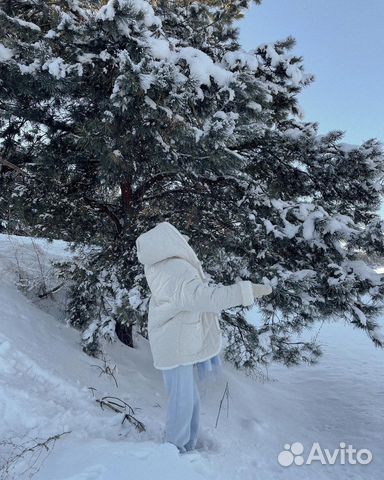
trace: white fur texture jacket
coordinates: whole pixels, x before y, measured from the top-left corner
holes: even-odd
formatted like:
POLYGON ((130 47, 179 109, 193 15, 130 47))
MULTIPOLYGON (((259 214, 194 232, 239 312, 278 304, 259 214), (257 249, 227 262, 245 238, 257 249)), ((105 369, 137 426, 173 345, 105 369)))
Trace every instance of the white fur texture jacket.
POLYGON ((196 255, 184 236, 171 223, 163 222, 139 236, 136 241, 138 259, 144 266, 144 270, 151 293, 148 317, 148 335, 155 369, 168 369, 206 360, 219 353, 222 345, 222 338, 219 324, 218 315, 222 310, 241 305, 248 306, 254 303, 254 296, 251 281, 243 281, 227 286, 208 284, 208 280, 196 255))

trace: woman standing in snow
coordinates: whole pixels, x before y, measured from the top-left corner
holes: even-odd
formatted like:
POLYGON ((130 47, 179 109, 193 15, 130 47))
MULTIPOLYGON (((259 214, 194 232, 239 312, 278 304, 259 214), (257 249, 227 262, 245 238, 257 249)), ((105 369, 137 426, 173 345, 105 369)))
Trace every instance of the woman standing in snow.
POLYGON ((177 446, 182 453, 195 448, 199 429, 200 399, 198 389, 194 377, 193 366, 196 365, 201 379, 210 371, 217 369, 221 363, 218 355, 222 345, 222 339, 218 315, 223 310, 240 305, 247 306, 252 305, 255 298, 270 294, 272 290, 270 286, 243 281, 227 286, 208 284, 208 280, 194 251, 188 243, 189 238, 168 222, 162 222, 138 237, 136 241, 138 259, 144 266, 145 275, 152 295, 149 304, 148 327, 148 335, 155 368, 162 370, 163 378, 168 397, 166 424, 166 440, 177 446))

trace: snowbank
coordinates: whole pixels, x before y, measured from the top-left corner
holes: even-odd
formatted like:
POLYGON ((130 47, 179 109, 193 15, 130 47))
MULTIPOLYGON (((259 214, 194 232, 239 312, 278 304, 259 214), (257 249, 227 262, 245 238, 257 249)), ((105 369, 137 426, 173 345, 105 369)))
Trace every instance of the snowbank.
MULTIPOLYGON (((62 318, 50 314, 44 299, 38 300, 28 298, 14 286, 20 270, 38 275, 42 266, 49 269, 49 258, 70 257, 63 242, 48 243, 40 240, 0 235, 0 414, 1 418, 0 441, 14 439, 15 444, 69 432, 57 440, 53 449, 47 452, 43 449, 35 467, 37 480, 75 480, 176 479, 264 480, 313 478, 317 480, 355 478, 378 480, 384 467, 383 443, 384 411, 384 353, 373 348, 370 340, 358 332, 340 325, 323 325, 318 335, 326 351, 319 364, 313 367, 305 366, 289 369, 273 365, 265 375, 269 378, 250 378, 226 365, 224 375, 213 386, 201 388, 202 407, 201 418, 202 427, 199 449, 193 453, 180 456, 175 446, 164 442, 164 425, 166 400, 160 373, 153 368, 148 343, 144 338, 136 338, 137 348, 131 349, 118 342, 109 346, 106 360, 110 366, 116 365, 115 374, 118 387, 110 375, 102 374, 103 362, 88 357, 81 351, 78 332, 67 326, 62 318), (361 448, 372 449, 373 459, 369 465, 322 465, 318 462, 307 465, 282 467, 276 460, 284 445, 301 441, 307 453, 314 441, 333 451, 342 442, 361 448), (122 422, 122 415, 107 409, 102 410, 96 400, 108 395, 122 399, 132 407, 138 420, 144 423, 146 431, 140 433, 128 421, 122 422), (215 424, 219 406, 227 381, 230 393, 228 413, 224 401, 217 428, 215 424), (41 258, 36 259, 36 248, 41 258)), ((29 467, 34 457, 26 455, 16 466, 8 478, 29 478, 21 472, 29 467)), ((0 465, 11 451, 3 446, 0 450, 0 465)), ((250 321, 259 322, 257 310, 250 313, 250 321)))

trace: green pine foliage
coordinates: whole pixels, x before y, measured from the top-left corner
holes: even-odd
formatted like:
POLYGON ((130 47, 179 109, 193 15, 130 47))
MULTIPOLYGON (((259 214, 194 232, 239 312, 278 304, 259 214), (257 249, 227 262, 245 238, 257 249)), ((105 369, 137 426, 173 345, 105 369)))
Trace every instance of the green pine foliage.
POLYGON ((298 340, 297 335, 324 319, 343 319, 368 334, 376 346, 384 346, 377 318, 382 311, 384 280, 361 255, 383 255, 384 223, 377 214, 383 190, 383 147, 377 139, 369 139, 360 146, 345 145, 342 130, 319 136, 317 123, 304 122, 297 97, 315 79, 305 72, 302 58, 292 53, 296 41, 292 37, 259 46, 247 53, 239 46, 237 22, 250 2, 243 0, 181 1, 111 0, 107 2, 73 0, 1 2, 0 89, 0 224, 3 231, 68 240, 77 253, 74 263, 61 266, 61 273, 71 284, 68 320, 82 332, 84 350, 93 355, 100 355, 104 341, 118 336, 132 346, 132 330, 145 336, 149 290, 135 251, 136 236, 166 219, 190 236, 190 242, 216 282, 231 283, 240 278, 272 283, 273 294, 258 301, 263 314, 261 325, 251 325, 245 320, 246 309, 233 309, 222 314, 221 323, 227 337, 226 357, 238 367, 253 368, 276 360, 288 365, 315 361, 321 352, 316 340, 298 340))

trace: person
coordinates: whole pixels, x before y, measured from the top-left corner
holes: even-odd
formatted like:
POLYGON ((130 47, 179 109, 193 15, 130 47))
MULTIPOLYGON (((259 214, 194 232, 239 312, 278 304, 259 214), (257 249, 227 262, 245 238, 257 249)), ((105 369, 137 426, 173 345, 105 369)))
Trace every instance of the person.
POLYGON ((188 236, 181 233, 174 225, 166 221, 159 223, 153 228, 142 234, 136 239, 137 255, 139 261, 144 267, 145 276, 151 292, 148 315, 148 338, 155 368, 161 370, 167 395, 166 428, 165 440, 177 446, 181 453, 195 449, 199 431, 200 399, 198 387, 194 375, 194 367, 197 367, 200 377, 206 377, 208 372, 217 370, 221 363, 219 355, 222 345, 222 337, 219 322, 219 315, 221 311, 232 307, 253 305, 255 299, 271 293, 272 289, 269 285, 253 283, 247 279, 230 285, 211 284, 195 252, 188 242, 188 236))

